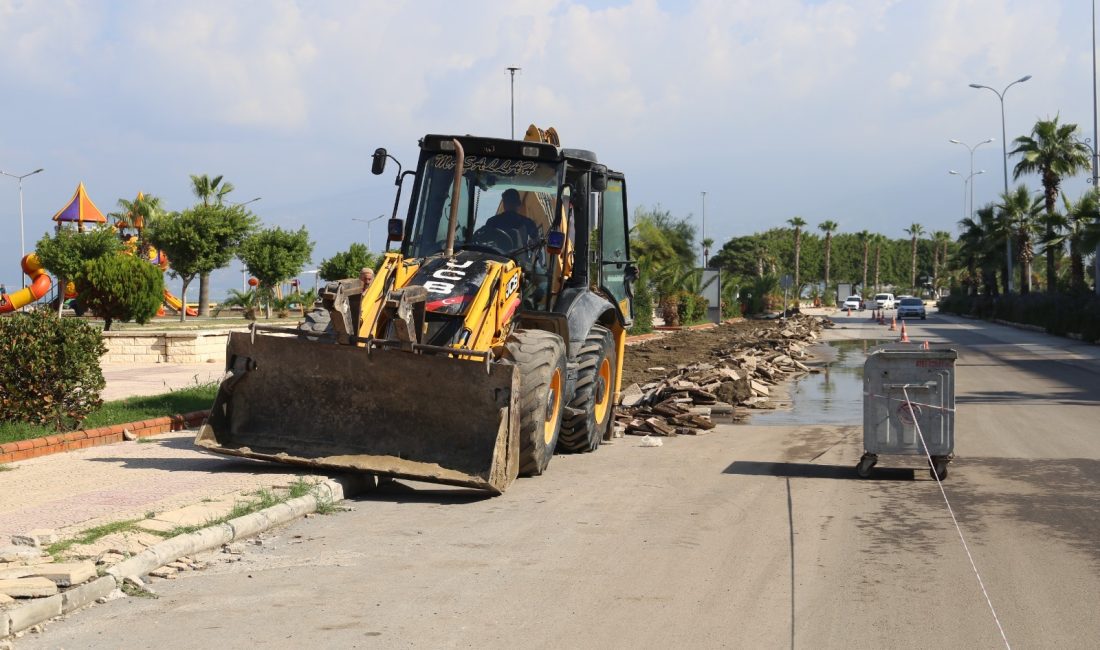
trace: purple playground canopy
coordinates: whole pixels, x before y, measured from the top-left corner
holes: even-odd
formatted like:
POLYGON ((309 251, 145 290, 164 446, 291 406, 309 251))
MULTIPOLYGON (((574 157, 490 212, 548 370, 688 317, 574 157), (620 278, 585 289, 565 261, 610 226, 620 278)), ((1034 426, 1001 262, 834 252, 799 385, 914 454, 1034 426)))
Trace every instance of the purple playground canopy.
POLYGON ((53 216, 52 220, 59 222, 68 222, 80 224, 87 223, 106 223, 106 219, 88 196, 84 185, 81 181, 68 204, 53 216))

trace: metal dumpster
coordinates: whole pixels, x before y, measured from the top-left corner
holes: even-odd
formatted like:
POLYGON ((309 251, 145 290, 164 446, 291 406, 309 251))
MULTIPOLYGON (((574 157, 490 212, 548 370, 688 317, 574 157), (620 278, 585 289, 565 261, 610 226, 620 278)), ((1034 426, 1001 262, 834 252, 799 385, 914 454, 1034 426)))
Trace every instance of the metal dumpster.
POLYGON ((955 403, 954 376, 957 351, 943 347, 921 348, 914 344, 889 344, 872 350, 864 365, 864 453, 856 467, 858 476, 867 478, 881 455, 913 455, 926 456, 920 433, 927 447, 927 455, 931 457, 930 473, 941 479, 946 477, 948 464, 953 457, 955 403))

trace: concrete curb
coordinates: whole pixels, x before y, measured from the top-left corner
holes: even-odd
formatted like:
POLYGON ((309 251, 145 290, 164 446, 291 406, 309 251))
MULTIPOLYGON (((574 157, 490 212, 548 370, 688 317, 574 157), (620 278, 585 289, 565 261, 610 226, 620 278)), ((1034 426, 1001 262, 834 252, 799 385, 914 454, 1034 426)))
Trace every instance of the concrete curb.
POLYGON ((165 540, 108 569, 106 575, 57 595, 34 600, 15 608, 0 612, 0 639, 26 630, 33 626, 84 607, 120 588, 127 578, 135 579, 182 557, 211 550, 230 542, 252 536, 316 511, 322 503, 333 503, 364 492, 374 480, 369 476, 351 475, 328 479, 316 485, 314 492, 238 518, 165 540))
POLYGON ((178 431, 201 424, 209 415, 209 410, 201 410, 188 413, 76 431, 38 438, 0 444, 0 464, 95 446, 124 442, 124 431, 128 431, 138 438, 174 431, 178 431))

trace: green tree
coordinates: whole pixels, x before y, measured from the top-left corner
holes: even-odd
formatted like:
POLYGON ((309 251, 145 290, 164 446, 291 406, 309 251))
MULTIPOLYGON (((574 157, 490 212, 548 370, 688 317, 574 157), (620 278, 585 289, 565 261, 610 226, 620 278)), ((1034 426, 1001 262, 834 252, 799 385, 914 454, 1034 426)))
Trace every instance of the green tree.
MULTIPOLYGON (((190 176, 193 194, 201 201, 201 205, 207 208, 224 206, 224 198, 236 188, 231 183, 224 181, 221 175, 211 177, 206 174, 190 176)), ((199 273, 200 284, 199 289, 199 301, 198 316, 207 316, 209 305, 209 275, 212 270, 199 273)), ((215 268, 222 268, 232 259, 235 251, 227 250, 225 256, 225 262, 215 268)))
MULTIPOLYGON (((186 306, 186 291, 191 281, 198 275, 226 266, 244 238, 255 230, 257 218, 241 206, 230 207, 215 205, 198 205, 182 212, 164 215, 154 220, 146 230, 146 239, 166 253, 170 261, 172 275, 182 281, 181 300, 186 306)), ((186 308, 179 313, 181 321, 186 320, 186 308)))
POLYGON ((1043 209, 1043 197, 1033 199, 1026 186, 1020 185, 1016 189, 1001 197, 1002 201, 998 206, 1002 223, 1007 224, 1016 254, 1016 261, 1019 267, 1019 289, 1021 293, 1029 293, 1031 289, 1031 264, 1034 257, 1032 239, 1037 229, 1037 217, 1043 209))
POLYGON ((104 256, 85 262, 83 269, 76 282, 82 303, 105 321, 104 330, 110 330, 114 321, 136 321, 144 325, 156 314, 163 299, 164 282, 162 273, 158 267, 132 255, 117 254, 104 256))
POLYGON ((709 266, 709 262, 710 250, 713 246, 716 241, 712 238, 708 237, 702 240, 701 244, 703 251, 704 263, 704 267, 709 266))
POLYGON ((883 235, 878 233, 872 234, 872 242, 875 247, 875 255, 874 278, 875 293, 880 292, 880 268, 882 248, 884 244, 889 240, 883 235))
POLYGON ((310 259, 314 244, 309 239, 308 233, 304 226, 297 231, 285 231, 278 227, 262 230, 245 239, 240 247, 238 256, 252 275, 258 279, 260 292, 265 298, 267 319, 271 316, 271 301, 274 295, 274 289, 279 283, 296 275, 310 259))
POLYGON ((114 219, 114 225, 120 229, 131 228, 141 230, 164 212, 161 199, 153 195, 140 194, 135 200, 119 199, 117 203, 119 210, 108 214, 108 216, 114 219))
POLYGON ((1068 244, 1070 259, 1070 284, 1072 289, 1079 292, 1086 290, 1084 260, 1085 252, 1095 248, 1087 246, 1085 240, 1089 231, 1100 219, 1100 203, 1095 189, 1090 189, 1076 201, 1072 201, 1063 193, 1064 214, 1055 216, 1054 238, 1048 242, 1044 240, 1044 245, 1064 246, 1068 244))
MULTIPOLYGON (((1025 174, 1038 173, 1044 190, 1044 203, 1047 216, 1045 241, 1054 241, 1055 209, 1062 179, 1073 176, 1089 168, 1090 154, 1088 147, 1077 139, 1077 124, 1059 124, 1059 116, 1049 120, 1039 120, 1034 125, 1030 136, 1021 136, 1015 139, 1016 148, 1008 153, 1021 156, 1021 160, 1015 165, 1013 173, 1014 180, 1025 174)), ((1047 291, 1054 291, 1057 285, 1056 266, 1058 250, 1055 246, 1046 246, 1046 263, 1047 291)))
POLYGON ((865 297, 867 293, 867 280, 869 256, 869 250, 872 239, 871 233, 865 229, 856 234, 862 251, 862 275, 861 292, 865 297))
POLYGON ((827 292, 830 285, 830 268, 832 240, 832 235, 839 227, 835 221, 827 220, 819 224, 818 228, 825 233, 825 238, 824 242, 825 250, 824 281, 825 289, 827 292))
MULTIPOLYGON (((46 235, 36 243, 36 252, 43 266, 58 279, 59 295, 63 294, 68 281, 76 281, 83 270, 85 262, 106 256, 116 255, 122 248, 122 243, 110 228, 95 228, 82 233, 69 229, 63 229, 51 236, 46 235)), ((59 317, 63 306, 64 300, 60 298, 58 308, 59 317)))
POLYGON ((794 287, 800 287, 800 266, 802 238, 802 228, 806 226, 807 222, 799 216, 795 216, 786 222, 794 228, 794 287))
POLYGON ((377 258, 369 252, 366 246, 361 243, 352 243, 347 251, 337 253, 330 258, 322 260, 319 269, 321 280, 331 281, 349 278, 358 278, 361 269, 366 267, 375 268, 378 262, 377 258))
POLYGON ((916 283, 917 251, 917 243, 919 238, 925 232, 922 226, 918 223, 913 223, 909 228, 903 230, 911 236, 911 252, 912 260, 911 264, 910 285, 913 289, 914 293, 918 291, 916 283))

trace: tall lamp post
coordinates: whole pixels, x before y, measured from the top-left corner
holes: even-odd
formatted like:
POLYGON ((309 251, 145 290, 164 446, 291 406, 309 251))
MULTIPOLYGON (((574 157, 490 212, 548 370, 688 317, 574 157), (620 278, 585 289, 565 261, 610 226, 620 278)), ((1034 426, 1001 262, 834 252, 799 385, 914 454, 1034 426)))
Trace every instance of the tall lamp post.
POLYGON ((228 203, 232 207, 239 207, 247 205, 253 203, 262 199, 262 197, 256 197, 247 201, 228 203))
MULTIPOLYGON (((8 176, 17 180, 19 189, 19 206, 20 224, 21 260, 26 254, 25 247, 24 224, 23 196, 22 187, 22 183, 23 179, 34 175, 44 171, 44 168, 40 168, 26 174, 20 175, 11 174, 0 170, 0 175, 8 176)), ((25 274, 21 274, 23 288, 26 288, 26 278, 25 274)))
MULTIPOLYGON (((964 177, 963 204, 963 218, 965 219, 973 213, 973 199, 972 201, 973 186, 971 182, 972 178, 977 175, 984 174, 986 170, 980 170, 976 172, 971 171, 969 175, 964 177), (969 185, 970 201, 970 207, 969 212, 967 207, 968 187, 969 185)), ((960 172, 954 170, 950 170, 947 172, 951 175, 963 176, 960 172)))
POLYGON ((522 68, 515 66, 510 66, 506 68, 509 72, 511 77, 510 81, 511 129, 511 139, 515 140, 514 113, 514 81, 516 72, 522 70, 522 68))
POLYGON ((367 247, 369 253, 371 250, 371 242, 370 227, 372 223, 387 216, 385 214, 381 214, 371 219, 352 218, 353 221, 357 221, 362 222, 367 224, 367 247))
MULTIPOLYGON (((1097 127, 1097 74, 1096 51, 1096 1, 1092 0, 1092 68, 1093 76, 1092 80, 1093 102, 1094 141, 1100 144, 1100 134, 1097 127)), ((1096 294, 1100 296, 1100 243, 1097 243, 1094 253, 1094 289, 1096 294)), ((1093 172, 1092 179, 1093 191, 1098 191, 1098 173, 1100 173, 1100 161, 1094 148, 1092 152, 1093 156, 1093 172)))
MULTIPOLYGON (((1031 74, 1025 76, 1009 84, 1000 92, 993 88, 985 85, 973 83, 969 84, 971 88, 980 89, 987 89, 995 93, 1000 101, 1002 124, 1002 138, 1003 158, 1004 180, 1004 194, 1008 195, 1007 162, 1007 146, 1005 120, 1004 100, 1004 96, 1008 89, 1014 85, 1025 82, 1032 78, 1031 74)), ((1013 279, 1011 245, 1011 238, 1006 238, 1006 256, 1007 278, 1006 285, 1010 293, 1013 289, 1013 279)))
MULTIPOLYGON (((970 153, 970 173, 972 177, 974 174, 974 151, 981 146, 988 143, 994 142, 995 138, 989 138, 972 146, 957 139, 950 139, 948 142, 961 145, 967 148, 970 153)), ((966 214, 973 214, 974 210, 974 202, 973 198, 974 192, 974 183, 971 182, 969 196, 969 209, 966 214)))

